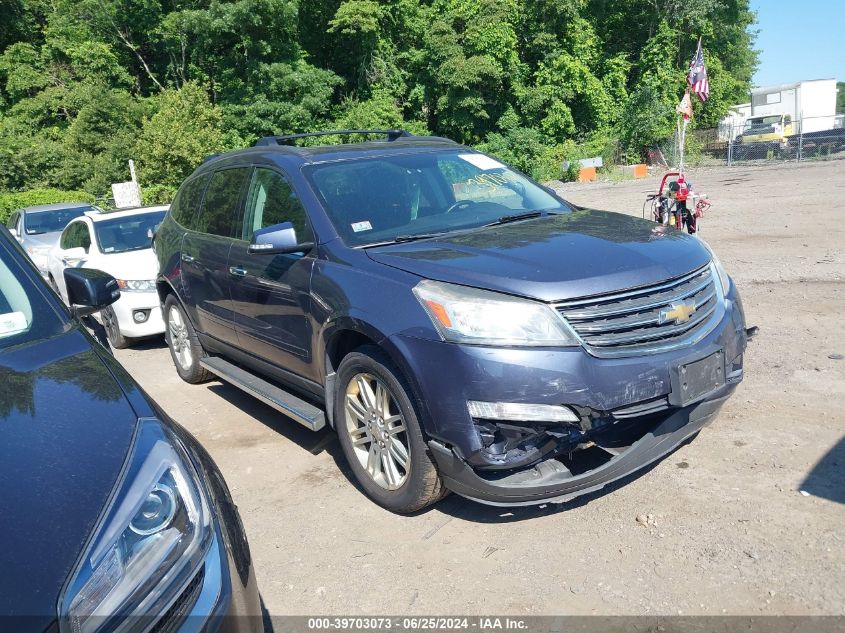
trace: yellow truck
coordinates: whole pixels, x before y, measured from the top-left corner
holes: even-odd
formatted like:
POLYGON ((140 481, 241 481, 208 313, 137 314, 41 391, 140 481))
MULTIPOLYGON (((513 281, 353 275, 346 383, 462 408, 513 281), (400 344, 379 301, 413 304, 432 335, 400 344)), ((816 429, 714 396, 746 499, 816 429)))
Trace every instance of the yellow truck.
POLYGON ((770 115, 753 117, 746 120, 742 134, 737 137, 734 152, 734 159, 771 158, 789 152, 790 144, 790 139, 797 131, 794 125, 790 114, 774 114, 770 115))

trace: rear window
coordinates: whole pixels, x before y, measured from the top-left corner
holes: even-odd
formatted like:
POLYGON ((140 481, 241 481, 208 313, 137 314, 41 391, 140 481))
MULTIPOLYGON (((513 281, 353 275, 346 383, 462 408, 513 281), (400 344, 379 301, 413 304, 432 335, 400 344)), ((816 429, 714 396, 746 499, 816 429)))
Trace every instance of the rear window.
POLYGON ((200 212, 194 230, 203 233, 227 237, 235 237, 235 214, 238 209, 243 187, 250 172, 251 168, 229 168, 214 173, 208 186, 200 212))
POLYGON ((186 182, 181 188, 170 209, 171 217, 179 224, 187 228, 193 228, 196 214, 203 197, 210 175, 206 174, 192 179, 186 182))
POLYGON ((95 232, 100 251, 105 254, 113 254, 146 249, 151 247, 151 240, 153 234, 166 215, 166 211, 159 211, 100 221, 95 223, 95 232))
POLYGON ((94 210, 94 207, 87 205, 76 207, 66 208, 55 210, 33 211, 28 211, 24 214, 25 230, 26 234, 31 235, 41 234, 62 231, 69 222, 74 219, 81 216, 86 212, 94 210))

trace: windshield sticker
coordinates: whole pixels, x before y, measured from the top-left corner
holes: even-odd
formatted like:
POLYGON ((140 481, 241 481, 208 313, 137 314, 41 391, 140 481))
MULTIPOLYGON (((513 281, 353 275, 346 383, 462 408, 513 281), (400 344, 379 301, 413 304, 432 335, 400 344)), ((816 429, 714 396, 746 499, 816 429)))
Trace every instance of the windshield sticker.
POLYGON ((372 230, 372 224, 368 221, 363 221, 359 222, 351 223, 351 228, 355 233, 372 230))
POLYGON ((0 314, 0 337, 7 337, 27 330, 29 325, 23 312, 12 312, 10 313, 0 314))
POLYGON ((504 169, 504 165, 492 158, 481 154, 476 154, 459 154, 458 157, 463 160, 484 171, 496 169, 504 169))

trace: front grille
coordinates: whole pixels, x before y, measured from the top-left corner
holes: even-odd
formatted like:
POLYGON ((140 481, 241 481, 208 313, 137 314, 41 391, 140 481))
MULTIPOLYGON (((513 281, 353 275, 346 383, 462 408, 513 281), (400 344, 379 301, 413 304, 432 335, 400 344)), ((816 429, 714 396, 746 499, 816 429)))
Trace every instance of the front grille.
POLYGON ((578 334, 588 351, 597 356, 623 356, 661 351, 690 344, 698 340, 713 328, 714 315, 721 304, 721 299, 711 267, 707 265, 695 271, 662 283, 631 290, 557 303, 554 307, 578 334), (661 313, 678 307, 694 305, 695 309, 686 321, 666 320, 661 323, 661 313))

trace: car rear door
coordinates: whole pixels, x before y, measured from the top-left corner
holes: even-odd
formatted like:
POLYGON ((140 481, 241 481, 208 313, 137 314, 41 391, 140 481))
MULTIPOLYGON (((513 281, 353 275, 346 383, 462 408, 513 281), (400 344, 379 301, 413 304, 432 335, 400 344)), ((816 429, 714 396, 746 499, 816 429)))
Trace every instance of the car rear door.
POLYGON ((299 243, 313 241, 313 234, 304 208, 289 181, 281 172, 265 167, 256 167, 252 173, 247 191, 244 217, 240 238, 233 243, 229 256, 229 270, 232 276, 232 305, 241 349, 299 376, 308 377, 311 373, 311 328, 308 314, 310 303, 310 278, 314 260, 312 254, 249 254, 247 250, 253 231, 289 221, 294 225, 299 243))
POLYGON ((242 204, 243 192, 252 168, 246 167, 233 167, 217 170, 211 177, 192 230, 186 231, 181 247, 181 272, 185 303, 189 306, 194 324, 199 331, 231 345, 237 345, 230 293, 230 276, 227 266, 229 251, 235 241, 236 224, 239 232, 242 222, 242 204))

